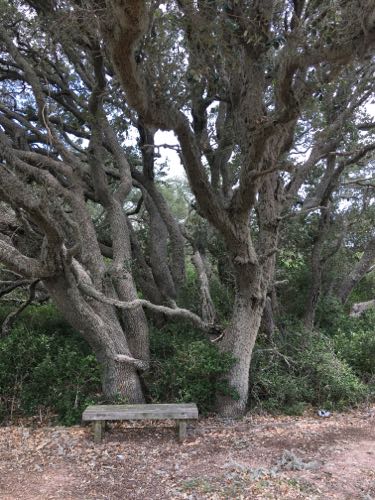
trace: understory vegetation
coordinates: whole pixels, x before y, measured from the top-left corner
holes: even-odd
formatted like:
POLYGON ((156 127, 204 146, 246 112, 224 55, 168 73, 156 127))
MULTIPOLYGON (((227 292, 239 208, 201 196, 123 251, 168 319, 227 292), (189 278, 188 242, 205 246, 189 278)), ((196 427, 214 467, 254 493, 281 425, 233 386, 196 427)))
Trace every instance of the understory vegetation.
MULTIPOLYGON (((323 408, 333 410, 342 410, 373 399, 375 394, 375 362, 374 313, 369 312, 361 318, 349 318, 342 312, 330 326, 310 334, 300 323, 285 320, 281 321, 282 327, 271 338, 260 333, 254 352, 250 378, 249 408, 253 410, 301 415, 307 408, 323 408)), ((22 315, 11 334, 0 343, 0 419, 4 423, 31 416, 68 425, 79 423, 83 409, 90 403, 105 402, 100 390, 100 372, 99 367, 88 345, 61 317, 52 305, 33 306, 22 315)), ((148 402, 196 402, 202 414, 214 412, 216 395, 221 393, 235 395, 223 378, 234 362, 227 354, 219 352, 215 345, 202 338, 201 332, 180 323, 151 329, 151 368, 144 377, 148 402)), ((1 309, 1 317, 5 316, 7 309, 1 309)))

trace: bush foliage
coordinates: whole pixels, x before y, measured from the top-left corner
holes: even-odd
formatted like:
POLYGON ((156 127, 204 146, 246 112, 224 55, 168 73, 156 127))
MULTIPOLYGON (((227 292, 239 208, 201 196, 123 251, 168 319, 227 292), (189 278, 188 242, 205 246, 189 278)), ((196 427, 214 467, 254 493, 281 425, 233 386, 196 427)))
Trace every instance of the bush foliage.
POLYGON ((375 386, 375 310, 370 310, 358 318, 344 318, 338 323, 333 337, 338 355, 348 363, 353 369, 356 374, 374 390, 375 386))
MULTIPOLYGON (((300 325, 281 320, 282 329, 270 339, 260 334, 254 352, 250 376, 250 407, 268 411, 300 414, 308 406, 340 409, 357 404, 375 394, 375 338, 373 334, 375 314, 370 312, 362 318, 350 318, 338 308, 334 319, 324 322, 320 331, 313 334, 305 331, 300 325)), ((83 409, 87 404, 100 400, 100 373, 95 359, 86 343, 65 322, 52 306, 46 305, 31 308, 25 312, 9 336, 0 341, 0 419, 6 423, 16 417, 43 414, 55 415, 58 421, 67 425, 79 422, 83 409)), ((223 380, 234 360, 218 351, 217 347, 188 325, 170 323, 160 330, 151 327, 151 368, 144 376, 148 402, 197 402, 201 413, 214 411, 216 396, 221 393, 235 395, 223 380)), ((0 314, 0 322, 5 313, 4 309, 0 314)))
POLYGON ((227 394, 231 392, 228 386, 222 379, 232 365, 234 360, 228 355, 220 353, 215 345, 202 338, 202 333, 196 331, 189 326, 175 325, 171 324, 160 331, 152 329, 151 343, 152 367, 147 377, 150 399, 154 402, 196 402, 201 412, 205 413, 214 410, 216 394, 227 394))
POLYGON ((343 350, 338 349, 336 340, 320 332, 311 333, 296 325, 287 325, 284 331, 279 333, 270 341, 264 337, 259 337, 254 353, 250 376, 250 405, 270 411, 282 411, 292 414, 300 414, 307 406, 322 407, 328 409, 340 409, 360 403, 369 396, 369 388, 365 385, 364 374, 361 370, 356 371, 353 363, 343 355, 343 350))
MULTIPOLYGON (((69 424, 79 422, 83 409, 87 404, 100 399, 100 375, 98 365, 87 344, 71 329, 50 305, 30 309, 22 318, 9 336, 0 342, 0 419, 6 421, 19 416, 28 416, 48 412, 56 415, 60 423, 69 424)), ((229 387, 221 380, 234 361, 228 356, 222 355, 213 344, 203 338, 201 333, 188 326, 172 324, 160 330, 151 328, 151 369, 145 376, 149 402, 196 402, 203 413, 214 410, 215 394, 229 392, 229 387)))
POLYGON ((72 424, 79 421, 84 407, 95 398, 100 389, 99 372, 95 358, 84 341, 73 332, 51 306, 44 306, 33 310, 29 310, 11 334, 0 342, 0 420, 7 421, 20 416, 29 416, 48 413, 55 415, 61 423, 72 424))

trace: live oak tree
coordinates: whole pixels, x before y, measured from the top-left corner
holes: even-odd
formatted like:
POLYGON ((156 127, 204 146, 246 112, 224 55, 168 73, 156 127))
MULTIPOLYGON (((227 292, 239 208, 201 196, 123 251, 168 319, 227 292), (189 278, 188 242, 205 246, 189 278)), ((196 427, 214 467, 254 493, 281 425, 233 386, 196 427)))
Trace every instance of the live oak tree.
MULTIPOLYGON (((20 11, 2 5, 3 21, 0 34, 2 56, 0 63, 2 98, 0 106, 0 149, 1 153, 0 188, 1 209, 0 258, 3 268, 2 295, 22 286, 30 285, 30 298, 21 308, 34 299, 36 287, 42 284, 63 315, 88 341, 103 369, 103 390, 107 397, 122 396, 130 402, 144 401, 138 373, 148 368, 149 360, 148 324, 142 306, 151 308, 152 313, 184 318, 191 321, 208 334, 213 328, 191 312, 178 308, 175 303, 178 290, 184 280, 185 242, 176 219, 154 182, 153 133, 144 130, 136 117, 129 112, 112 74, 111 66, 104 61, 98 42, 79 16, 71 23, 65 12, 60 27, 58 15, 38 18, 24 3, 20 11), (132 218, 144 204, 146 208, 149 226, 148 261, 137 237, 132 218), (126 150, 120 142, 129 122, 139 129, 139 138, 143 159, 126 150), (134 188, 141 195, 135 195, 135 205, 124 211, 125 202, 134 188), (142 292, 144 299, 138 299, 138 291, 142 292)), ((5 335, 9 330, 9 316, 2 328, 5 335)))
MULTIPOLYGON (((148 367, 148 326, 142 306, 154 312, 187 319, 207 334, 219 332, 216 342, 220 349, 233 355, 236 361, 227 378, 238 398, 220 397, 217 404, 222 415, 237 416, 245 412, 252 351, 269 296, 275 286, 275 266, 280 234, 285 220, 298 210, 305 214, 320 209, 322 218, 319 234, 324 234, 331 197, 353 164, 368 161, 373 151, 373 126, 362 115, 373 94, 375 30, 375 8, 371 0, 345 1, 207 1, 147 2, 143 0, 49 1, 14 2, 18 10, 3 8, 0 69, 4 97, 0 108, 1 142, 0 197, 17 220, 17 235, 13 238, 7 226, 0 234, 0 260, 23 278, 40 279, 65 317, 87 338, 104 368, 104 391, 109 395, 123 393, 132 401, 142 401, 138 370, 148 367), (204 260, 195 259, 206 304, 204 319, 176 306, 175 301, 184 278, 184 234, 155 183, 154 160, 156 130, 172 130, 178 140, 180 154, 195 201, 194 208, 224 240, 236 296, 229 324, 222 330, 213 324, 215 315, 210 306, 204 260), (147 262, 124 205, 132 189, 138 189, 148 215, 150 257, 147 262), (121 137, 129 121, 138 129, 143 160, 132 164, 121 137), (108 232, 102 235, 94 223, 93 209, 99 207, 108 232), (348 141, 348 123, 358 131, 357 141, 348 141), (328 110, 323 120, 317 112, 323 99, 328 110), (137 286, 148 300, 137 298, 137 286), (138 278, 130 263, 136 262, 138 278), (312 174, 316 180, 307 190, 312 174)), ((316 305, 316 292, 312 290, 311 311, 316 305)), ((194 251, 200 250, 193 240, 194 251)))
MULTIPOLYGON (((220 402, 221 413, 229 415, 241 414, 246 407, 249 363, 269 289, 272 285, 280 224, 284 212, 290 207, 309 173, 321 159, 330 155, 340 146, 341 132, 346 120, 371 95, 371 83, 354 93, 351 105, 333 115, 324 131, 317 129, 312 140, 308 159, 298 164, 289 160, 288 155, 294 144, 298 125, 312 99, 317 98, 322 87, 354 72, 359 82, 371 82, 373 71, 371 56, 375 41, 374 6, 369 2, 332 2, 328 6, 322 2, 201 2, 167 3, 163 9, 139 0, 95 2, 97 19, 108 51, 131 106, 145 125, 174 131, 179 141, 184 166, 200 212, 222 235, 229 253, 235 276, 236 294, 232 318, 220 343, 220 348, 233 354, 237 361, 228 379, 239 395, 236 403, 225 397, 220 402), (169 66, 180 56, 179 45, 186 50, 186 67, 172 75, 169 66), (257 214, 258 230, 256 241, 250 230, 249 218, 253 209, 257 214), (241 164, 237 173, 230 170, 230 158, 237 147, 241 164), (174 47, 160 35, 169 28, 174 35, 174 47), (210 106, 218 108, 213 117, 209 115, 210 106)), ((323 184, 334 174, 327 166, 323 184)))

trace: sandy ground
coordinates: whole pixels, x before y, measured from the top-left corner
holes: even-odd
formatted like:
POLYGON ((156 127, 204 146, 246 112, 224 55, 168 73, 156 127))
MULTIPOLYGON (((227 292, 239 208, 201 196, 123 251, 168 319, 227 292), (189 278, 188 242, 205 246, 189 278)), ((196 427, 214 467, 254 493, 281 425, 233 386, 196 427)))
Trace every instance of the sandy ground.
POLYGON ((315 416, 293 417, 248 416, 240 421, 226 421, 213 418, 202 419, 189 430, 189 436, 183 444, 178 444, 173 423, 114 424, 106 433, 102 444, 94 445, 89 427, 8 426, 0 428, 0 500, 101 499, 143 500, 170 499, 351 499, 375 500, 375 407, 343 414, 334 414, 328 419, 315 416))

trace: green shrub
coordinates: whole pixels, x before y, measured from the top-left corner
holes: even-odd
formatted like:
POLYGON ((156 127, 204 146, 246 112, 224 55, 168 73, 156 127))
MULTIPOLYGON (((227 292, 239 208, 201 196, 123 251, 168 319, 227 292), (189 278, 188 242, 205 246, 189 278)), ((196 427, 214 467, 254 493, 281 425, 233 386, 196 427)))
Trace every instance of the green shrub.
MULTIPOLYGON (((40 329, 25 327, 25 319, 13 329, 12 333, 0 342, 0 419, 4 421, 19 416, 35 415, 47 411, 56 414, 60 423, 71 424, 78 422, 85 406, 95 398, 99 388, 99 372, 96 360, 83 340, 73 333, 69 328, 53 310, 47 307, 39 309, 35 315, 42 319, 40 329)), ((33 326, 35 316, 30 324, 33 326)))
MULTIPOLYGON (((66 321, 61 315, 53 304, 48 303, 43 305, 37 305, 29 306, 20 316, 17 321, 15 326, 27 326, 29 331, 41 331, 48 335, 52 335, 57 338, 62 338, 73 337, 86 352, 90 352, 90 349, 85 341, 83 341, 81 337, 66 321)), ((5 307, 0 307, 0 324, 6 316, 14 308, 5 307)))
POLYGON ((322 301, 318 310, 320 328, 324 331, 325 335, 333 340, 334 344, 334 348, 339 358, 345 360, 354 371, 365 383, 374 382, 375 374, 375 310, 369 310, 358 317, 351 317, 341 304, 332 298, 328 297, 322 301))
POLYGON ((232 313, 234 300, 234 292, 233 288, 224 286, 217 278, 211 279, 211 293, 212 299, 214 304, 220 321, 225 324, 230 318, 232 313))
MULTIPOLYGON (((56 414, 60 423, 71 424, 77 422, 85 406, 98 398, 100 391, 99 369, 88 345, 64 320, 52 305, 28 308, 18 321, 11 334, 0 342, 0 419, 4 421, 19 416, 35 415, 42 411, 56 414)), ((202 412, 213 410, 216 393, 229 393, 229 387, 221 380, 232 364, 231 357, 220 354, 216 347, 202 337, 202 333, 191 329, 188 325, 172 324, 160 331, 151 327, 151 337, 152 369, 145 376, 149 400, 163 402, 197 402, 202 412)), ((0 310, 0 316, 5 317, 7 311, 0 310)))
MULTIPOLYGON (((306 332, 298 325, 285 321, 281 323, 282 332, 274 336, 273 343, 260 334, 255 349, 250 372, 250 406, 263 408, 269 411, 282 411, 289 414, 299 414, 309 405, 331 408, 342 408, 353 405, 373 395, 375 386, 375 338, 374 334, 375 312, 369 312, 361 318, 349 318, 338 304, 335 315, 325 314, 324 334, 306 332)), ((52 305, 26 309, 9 336, 0 341, 0 420, 6 421, 18 416, 36 415, 40 412, 54 413, 62 423, 71 424, 79 421, 83 408, 91 402, 97 400, 100 392, 99 369, 88 345, 64 320, 52 305)), ((224 379, 234 361, 231 356, 220 353, 217 348, 189 325, 171 323, 159 331, 151 326, 151 368, 144 377, 148 400, 152 402, 196 402, 203 413, 213 411, 217 394, 233 394, 224 379)), ((0 319, 5 316, 6 310, 0 310, 0 319)), ((191 295, 191 303, 197 299, 191 295)))
POLYGON ((346 361, 353 369, 358 376, 366 383, 372 383, 375 387, 375 311, 368 311, 360 317, 356 318, 347 318, 345 322, 340 322, 332 334, 335 343, 335 347, 340 357, 346 361))
POLYGON ((151 402, 196 402, 199 407, 200 411, 204 413, 213 410, 217 393, 226 394, 230 393, 229 387, 222 379, 233 364, 233 360, 230 356, 220 353, 215 346, 202 338, 202 333, 194 330, 186 325, 175 325, 171 324, 161 330, 151 329, 151 345, 152 367, 146 378, 151 402))
POLYGON ((303 365, 305 370, 310 372, 310 379, 312 384, 315 389, 315 394, 314 398, 317 403, 328 408, 335 407, 339 409, 356 404, 363 400, 367 393, 366 387, 356 375, 353 370, 345 360, 339 358, 334 349, 334 343, 325 337, 314 339, 311 344, 311 348, 303 359, 303 365))
POLYGON ((345 360, 340 358, 335 351, 335 342, 324 335, 313 334, 289 325, 284 333, 275 338, 274 343, 270 344, 264 337, 260 337, 256 346, 251 367, 250 378, 250 405, 272 411, 283 411, 290 414, 301 413, 307 405, 311 405, 339 409, 359 403, 368 395, 368 389, 345 360))
POLYGON ((187 260, 186 265, 186 280, 179 293, 178 301, 186 308, 198 314, 200 313, 200 302, 199 289, 197 286, 197 276, 195 268, 191 262, 187 260))
POLYGON ((340 325, 344 325, 351 321, 348 312, 339 300, 335 297, 331 295, 323 295, 319 301, 317 306, 315 322, 318 328, 326 333, 327 336, 331 337, 336 332, 340 325))

